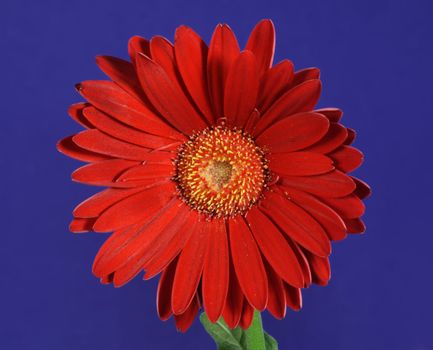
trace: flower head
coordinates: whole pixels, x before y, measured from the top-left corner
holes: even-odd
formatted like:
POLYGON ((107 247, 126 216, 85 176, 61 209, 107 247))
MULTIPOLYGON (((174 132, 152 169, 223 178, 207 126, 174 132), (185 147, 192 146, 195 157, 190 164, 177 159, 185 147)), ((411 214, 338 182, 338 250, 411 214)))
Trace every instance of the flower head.
POLYGON ((277 318, 284 318, 287 306, 295 310, 301 309, 301 289, 313 284, 326 285, 330 277, 329 256, 331 252, 331 241, 344 239, 348 233, 362 233, 365 227, 360 218, 365 211, 362 200, 370 194, 369 186, 348 174, 362 163, 363 155, 351 145, 356 133, 340 124, 342 112, 337 108, 315 109, 320 93, 319 69, 313 68, 295 71, 291 61, 284 60, 273 66, 275 40, 273 23, 264 19, 253 29, 244 51, 240 50, 235 36, 227 25, 217 25, 208 47, 194 31, 184 26, 177 28, 174 45, 158 35, 149 40, 134 36, 128 44, 131 62, 102 55, 96 60, 110 81, 86 81, 77 85, 77 90, 88 102, 72 105, 68 113, 86 129, 59 142, 58 149, 69 156, 88 163, 74 172, 72 176, 75 181, 108 188, 76 206, 71 227, 72 232, 113 232, 101 248, 94 261, 93 272, 103 282, 121 286, 143 271, 145 280, 161 274, 158 290, 157 305, 160 318, 166 320, 173 314, 178 328, 184 332, 201 306, 213 323, 222 316, 230 327, 249 327, 254 309, 268 310, 277 318))

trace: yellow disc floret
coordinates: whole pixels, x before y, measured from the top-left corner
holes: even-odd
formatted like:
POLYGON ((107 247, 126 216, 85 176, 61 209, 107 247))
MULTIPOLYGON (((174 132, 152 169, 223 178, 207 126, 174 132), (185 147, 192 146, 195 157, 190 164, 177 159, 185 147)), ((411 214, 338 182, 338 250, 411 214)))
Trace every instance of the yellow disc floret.
POLYGON ((256 145, 251 137, 239 130, 219 127, 210 128, 194 135, 180 147, 177 158, 175 162, 176 170, 175 180, 181 197, 189 206, 212 217, 232 217, 244 213, 257 202, 266 186, 269 179, 269 173, 267 163, 262 150, 256 145))

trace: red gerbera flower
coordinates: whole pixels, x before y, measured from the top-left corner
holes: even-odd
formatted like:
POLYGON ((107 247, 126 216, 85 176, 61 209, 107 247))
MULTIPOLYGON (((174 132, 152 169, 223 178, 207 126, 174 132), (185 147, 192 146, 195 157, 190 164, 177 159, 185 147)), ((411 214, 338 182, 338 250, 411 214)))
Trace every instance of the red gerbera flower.
POLYGON ((364 211, 362 199, 369 195, 369 187, 362 181, 346 174, 362 164, 363 154, 351 145, 356 133, 338 123, 343 113, 337 108, 314 110, 322 88, 317 67, 294 72, 292 61, 285 60, 273 66, 275 36, 271 20, 263 20, 254 28, 244 50, 240 51, 235 35, 227 25, 218 25, 208 47, 192 29, 181 25, 176 31, 174 46, 165 38, 157 36, 149 40, 134 36, 129 43, 130 62, 113 57, 99 56, 96 63, 112 81, 86 81, 77 85, 77 90, 89 102, 72 105, 68 114, 87 129, 58 143, 59 150, 69 156, 90 163, 74 171, 72 178, 76 181, 108 188, 80 204, 75 210, 71 228, 73 232, 114 232, 101 248, 94 261, 93 272, 102 282, 122 286, 143 270, 145 280, 161 273, 156 304, 160 318, 165 320, 174 315, 177 326, 183 332, 189 327, 199 308, 203 307, 210 320, 215 322, 222 316, 231 328, 250 326, 254 309, 267 310, 277 318, 285 317, 286 307, 296 310, 301 308, 301 289, 313 284, 326 285, 330 277, 329 256, 331 252, 330 241, 344 239, 348 233, 362 233, 365 227, 360 218, 364 211))

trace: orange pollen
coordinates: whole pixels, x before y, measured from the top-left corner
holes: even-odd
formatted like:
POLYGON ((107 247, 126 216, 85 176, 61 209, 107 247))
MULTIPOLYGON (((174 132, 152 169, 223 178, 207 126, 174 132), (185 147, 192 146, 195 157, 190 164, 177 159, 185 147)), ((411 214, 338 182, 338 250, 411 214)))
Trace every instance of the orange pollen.
POLYGON ((174 177, 180 196, 190 207, 211 217, 229 218, 238 215, 245 214, 260 198, 269 181, 268 163, 261 148, 256 145, 251 137, 240 130, 219 126, 207 129, 194 135, 178 149, 178 157, 175 161, 176 173, 174 177))

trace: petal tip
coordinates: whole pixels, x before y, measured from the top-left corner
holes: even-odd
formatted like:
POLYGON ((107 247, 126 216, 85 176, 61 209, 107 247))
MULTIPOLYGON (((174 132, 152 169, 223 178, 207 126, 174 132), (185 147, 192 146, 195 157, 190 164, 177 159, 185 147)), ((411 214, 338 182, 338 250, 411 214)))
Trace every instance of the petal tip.
POLYGON ((83 88, 83 83, 77 83, 73 86, 75 86, 76 91, 81 92, 83 88))
POLYGON ((273 21, 271 21, 273 20, 269 18, 265 18, 261 20, 258 23, 258 25, 266 25, 273 29, 275 29, 275 26, 273 21))

